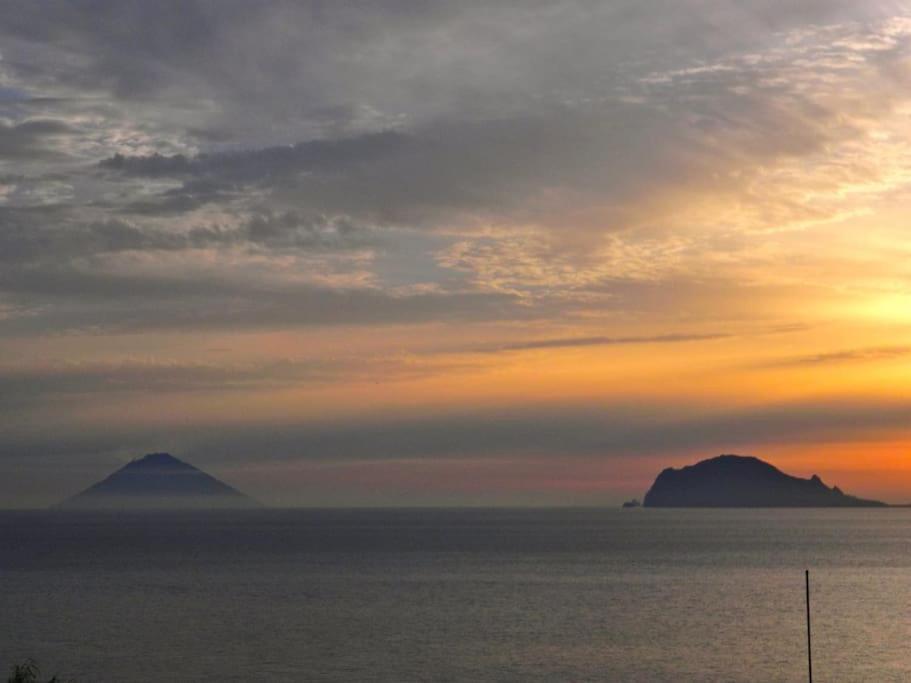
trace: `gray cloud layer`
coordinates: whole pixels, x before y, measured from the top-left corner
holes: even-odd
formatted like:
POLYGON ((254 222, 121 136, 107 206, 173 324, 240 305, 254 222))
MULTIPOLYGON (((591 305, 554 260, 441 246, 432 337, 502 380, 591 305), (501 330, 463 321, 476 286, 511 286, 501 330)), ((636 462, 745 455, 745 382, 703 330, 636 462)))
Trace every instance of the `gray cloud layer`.
MULTIPOLYGON (((336 325, 385 326, 430 323, 501 325, 514 341, 453 339, 451 346, 474 353, 718 341, 737 336, 739 323, 784 324, 758 304, 762 298, 791 301, 821 284, 800 270, 807 250, 792 259, 780 234, 844 217, 839 182, 857 181, 861 191, 881 192, 886 171, 864 165, 864 149, 907 98, 911 44, 907 2, 814 0, 429 1, 91 0, 87 2, 0 0, 0 331, 1 343, 87 333, 122 359, 115 333, 303 331, 336 325), (831 156, 828 177, 806 177, 831 156), (611 327, 620 318, 633 322, 632 331, 611 327), (789 277, 754 278, 782 268, 789 277), (797 177, 813 191, 793 190, 797 177)), ((838 428, 851 410, 861 425, 891 427, 908 417, 906 407, 806 405, 738 414, 649 416, 560 409, 344 424, 269 428, 174 430, 173 443, 193 455, 255 453, 344 458, 440 457, 541 451, 611 455, 751 443, 838 428)), ((95 392, 203 392, 324 381, 371 371, 371 363, 289 363, 266 358, 248 365, 92 362, 0 372, 0 402, 21 416, 45 417, 56 402, 95 392)), ((41 453, 77 456, 164 447, 154 430, 73 431, 54 437, 24 428, 0 438, 0 455, 12 461, 41 453)), ((812 367, 837 362, 890 359, 907 352, 898 346, 796 356, 777 366, 812 367)), ((398 378, 421 370, 387 361, 382 371, 398 378)))
POLYGON ((138 453, 162 443, 199 462, 249 462, 252 453, 258 462, 306 460, 345 462, 368 460, 380 462, 392 460, 529 456, 611 458, 697 453, 708 454, 746 447, 808 443, 854 434, 859 429, 875 431, 903 428, 911 414, 911 406, 905 403, 802 402, 749 410, 701 412, 679 405, 654 406, 548 406, 450 415, 303 424, 230 424, 170 428, 165 435, 161 430, 112 427, 96 431, 85 429, 48 435, 21 427, 8 431, 0 440, 0 456, 9 463, 48 465, 78 456, 138 453))
MULTIPOLYGON (((48 302, 35 283, 46 279, 49 290, 146 292, 150 302, 180 282, 197 277, 179 252, 207 249, 223 262, 221 280, 243 287, 242 263, 276 251, 321 256, 320 277, 350 281, 340 288, 436 287, 458 297, 497 287, 488 271, 531 258, 523 245, 488 232, 489 244, 472 241, 478 224, 537 226, 544 242, 535 260, 568 259, 567 269, 589 267, 583 252, 615 233, 634 243, 635 212, 666 191, 734 192, 759 163, 812 153, 853 130, 826 102, 795 80, 788 57, 766 49, 791 31, 811 36, 795 55, 840 78, 853 57, 872 60, 873 48, 815 42, 812 33, 829 24, 860 35, 898 10, 887 3, 809 2, 798 6, 777 0, 638 3, 416 3, 164 2, 32 3, 4 1, 0 156, 10 179, 0 189, 0 259, 10 264, 0 286, 0 298, 26 328, 135 327, 139 321, 114 300, 107 309, 48 302), (397 264, 394 284, 374 263, 380 256, 397 264), (566 219, 587 203, 599 206, 597 218, 566 219), (147 272, 131 280, 123 275, 140 253, 147 272), (467 237, 458 259, 439 257, 442 249, 467 237), (358 267, 335 253, 363 250, 358 267)), ((876 50, 872 69, 900 86, 900 49, 876 50)), ((618 299, 629 265, 620 262, 590 282, 618 299)), ((186 306, 174 306, 165 295, 149 324, 158 328, 172 305, 174 327, 186 324, 186 306)), ((528 307, 542 288, 515 276, 507 287, 528 307)), ((261 323, 241 308, 233 312, 232 327, 261 323)), ((505 319, 528 317, 523 307, 498 307, 505 319)), ((197 297, 201 319, 219 304, 197 297)), ((376 322, 383 306, 364 308, 367 322, 376 322)), ((411 319, 392 304, 388 322, 411 319)), ((865 104, 868 109, 889 106, 886 94, 865 104)), ((478 319, 488 319, 487 298, 479 296, 478 319)), ((282 308, 280 291, 264 308, 282 308)), ((201 292, 212 285, 200 275, 201 292)))

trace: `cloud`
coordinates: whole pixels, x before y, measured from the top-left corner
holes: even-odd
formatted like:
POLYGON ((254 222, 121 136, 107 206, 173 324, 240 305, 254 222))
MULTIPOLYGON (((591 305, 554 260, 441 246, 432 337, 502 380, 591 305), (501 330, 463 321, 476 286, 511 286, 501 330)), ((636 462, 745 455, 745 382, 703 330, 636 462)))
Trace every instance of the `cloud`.
POLYGON ((474 367, 465 362, 445 361, 407 356, 385 357, 373 356, 302 360, 284 359, 250 363, 168 362, 142 359, 117 362, 61 363, 26 368, 0 367, 0 404, 7 410, 21 410, 70 401, 109 400, 117 395, 122 400, 138 397, 200 393, 222 395, 233 392, 248 393, 327 384, 339 381, 382 381, 388 383, 414 379, 474 367))
MULTIPOLYGON (((711 23, 669 4, 661 21, 634 4, 597 9, 585 4, 471 4, 458 8, 380 3, 367 9, 274 3, 263 5, 191 3, 178 25, 166 8, 98 3, 93 22, 72 8, 57 4, 36 16, 28 6, 16 6, 3 68, 15 89, 48 110, 44 119, 84 131, 58 150, 93 165, 65 168, 70 195, 51 193, 58 213, 52 226, 7 228, 8 255, 43 251, 42 259, 68 263, 78 251, 212 249, 230 278, 238 243, 268 249, 332 249, 376 245, 411 255, 414 286, 430 268, 471 288, 531 298, 559 291, 568 301, 583 300, 582 290, 623 280, 699 278, 712 268, 735 280, 760 250, 731 233, 785 228, 841 216, 844 182, 819 178, 830 187, 815 203, 791 194, 791 164, 865 137, 872 120, 899 101, 903 30, 884 22, 888 9, 815 2, 795 10, 775 1, 748 3, 700 2, 711 23), (438 234, 444 242, 418 255, 407 242, 417 232, 438 234), (251 45, 242 65, 224 51, 225 45, 251 45), (675 44, 674 60, 636 43, 675 44), (416 63, 395 39, 436 57, 416 63), (275 37, 269 45, 252 43, 264 30, 275 37), (134 25, 156 26, 137 38, 134 25), (565 44, 574 45, 573 58, 559 53, 565 44), (521 19, 524 33, 510 30, 521 19), (50 59, 62 51, 70 60, 50 59)), ((31 175, 37 197, 52 181, 31 175)), ((373 272, 372 285, 383 287, 382 273, 373 272)))
POLYGON ((61 155, 55 143, 60 137, 70 135, 75 132, 68 124, 63 121, 51 119, 29 119, 17 124, 0 121, 0 160, 15 160, 41 158, 52 159, 61 155))
POLYGON ((189 158, 182 154, 168 156, 157 154, 146 156, 126 156, 119 154, 98 163, 102 169, 146 177, 171 176, 216 176, 235 181, 259 180, 321 170, 330 172, 340 167, 362 164, 400 151, 409 141, 404 135, 389 131, 333 140, 317 140, 261 149, 197 155, 189 158))
POLYGON ((27 269, 8 269, 0 274, 0 285, 8 292, 7 299, 18 313, 0 319, 0 330, 7 334, 24 335, 73 331, 99 333, 117 333, 158 330, 251 329, 281 326, 292 327, 345 325, 397 324, 436 321, 474 321, 533 318, 541 313, 522 306, 512 297, 497 294, 432 292, 397 295, 371 289, 343 289, 305 285, 291 285, 275 288, 258 283, 227 283, 216 278, 150 277, 122 275, 100 275, 72 270, 31 272, 27 269))
MULTIPOLYGON (((556 187, 571 185, 578 192, 596 183, 600 190, 619 195, 634 189, 636 180, 654 171, 654 155, 641 139, 649 133, 643 121, 650 116, 647 112, 624 111, 584 113, 563 106, 552 112, 478 122, 440 122, 405 133, 383 132, 354 137, 194 157, 114 157, 101 162, 103 168, 133 175, 183 179, 180 195, 215 196, 244 186, 267 190, 272 201, 294 204, 329 213, 345 213, 384 223, 415 223, 423 225, 442 216, 470 212, 505 213, 521 211, 530 194, 544 183, 556 187), (623 171, 604 163, 613 152, 630 158, 623 171), (609 134, 625 119, 631 124, 622 140, 609 134), (579 148, 588 150, 589 158, 579 158, 579 148)), ((664 165, 662 175, 671 174, 673 162, 664 165)))
MULTIPOLYGON (((907 125, 911 21, 904 2, 843 0, 541 1, 248 2, 241 0, 44 2, 0 1, 0 357, 27 357, 35 370, 0 372, 0 383, 25 419, 86 394, 100 404, 138 393, 256 392, 316 382, 344 395, 348 379, 372 364, 332 360, 283 365, 286 349, 258 346, 248 367, 214 363, 188 339, 216 332, 225 346, 253 331, 319 338, 346 324, 365 347, 379 327, 405 325, 400 352, 425 358, 444 346, 510 363, 509 353, 631 344, 674 344, 725 339, 738 359, 757 352, 746 338, 760 330, 827 319, 837 332, 884 298, 889 324, 903 315, 907 257, 903 218, 911 172, 907 125), (98 359, 121 357, 157 338, 184 360, 107 365, 98 359), (52 346, 62 366, 40 355, 52 346)), ((503 457, 505 453, 641 454, 668 448, 733 449, 732 444, 803 438, 786 406, 698 415, 677 406, 654 418, 655 406, 469 412, 443 387, 436 418, 416 406, 386 422, 351 418, 333 425, 285 425, 274 432, 253 421, 228 439, 222 429, 174 427, 174 443, 191 451, 313 453, 335 458, 503 457)), ((48 452, 85 457, 155 444, 162 432, 83 426, 56 436, 3 437, 2 457, 48 452)), ((899 358, 907 341, 898 332, 884 345, 815 354, 807 338, 762 352, 785 360, 764 370, 899 358)), ((870 407, 828 404, 795 406, 818 439, 839 431, 834 417, 892 430, 905 409, 888 405, 881 424, 870 407)), ((412 369, 384 360, 382 374, 406 377, 412 369)), ((630 388, 652 392, 654 377, 636 377, 630 388)))
POLYGON ((884 360, 892 360, 904 357, 911 354, 911 347, 905 346, 883 346, 852 349, 782 359, 765 364, 761 367, 810 367, 853 362, 872 362, 884 360))
POLYGON ((261 211, 235 220, 226 226, 215 222, 180 231, 117 218, 81 219, 58 207, 0 208, 0 261, 22 264, 32 262, 68 264, 76 257, 129 251, 162 252, 210 248, 230 248, 239 247, 332 252, 376 246, 381 241, 378 231, 344 216, 327 216, 315 213, 261 211))
MULTIPOLYGON (((24 368, 0 365, 0 402, 9 409, 63 399, 82 399, 93 397, 107 400, 116 395, 133 394, 139 396, 201 392, 240 392, 263 391, 342 381, 399 381, 475 368, 470 362, 453 360, 450 353, 445 350, 428 354, 385 357, 359 357, 301 360, 283 359, 249 363, 169 362, 140 359, 116 362, 70 362, 24 368)), ((480 348, 482 353, 605 345, 662 344, 724 339, 732 335, 718 334, 675 334, 646 337, 611 338, 607 337, 552 339, 480 348)))
POLYGON ((824 401, 765 406, 752 409, 696 411, 682 405, 664 404, 658 417, 655 405, 555 406, 522 407, 442 416, 312 425, 289 425, 264 431, 245 429, 230 446, 218 437, 205 437, 190 449, 199 454, 210 451, 243 460, 246 453, 267 451, 284 457, 338 460, 414 458, 549 456, 553 457, 594 456, 606 458, 639 457, 701 451, 707 454, 741 450, 755 450, 767 445, 791 445, 863 437, 888 430, 901 431, 911 413, 911 406, 901 403, 881 403, 824 401))
POLYGON ((279 460, 305 460, 347 462, 364 460, 417 459, 428 462, 448 458, 493 459, 499 458, 548 457, 552 458, 595 457, 606 459, 665 457, 685 453, 758 452, 764 447, 835 442, 903 431, 911 414, 911 405, 902 402, 807 401, 751 408, 706 410, 696 406, 670 403, 591 405, 547 405, 506 407, 481 412, 457 411, 441 415, 351 417, 320 422, 273 422, 267 425, 233 420, 229 423, 156 426, 152 427, 111 425, 100 431, 82 424, 75 430, 64 422, 53 434, 12 425, 0 439, 0 458, 32 454, 62 461, 71 454, 108 452, 126 447, 153 450, 168 446, 203 462, 222 463, 279 460))
POLYGON ((489 352, 516 351, 597 346, 609 346, 651 344, 669 344, 726 339, 732 336, 726 333, 687 334, 672 334, 645 336, 613 337, 606 336, 574 337, 544 339, 503 345, 484 349, 489 352))

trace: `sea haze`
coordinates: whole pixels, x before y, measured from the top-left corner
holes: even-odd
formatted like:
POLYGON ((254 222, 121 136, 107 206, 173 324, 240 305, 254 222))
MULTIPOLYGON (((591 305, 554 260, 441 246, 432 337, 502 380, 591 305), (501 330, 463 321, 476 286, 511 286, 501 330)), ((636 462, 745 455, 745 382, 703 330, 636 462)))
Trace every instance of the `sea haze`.
POLYGON ((33 656, 45 669, 82 682, 144 682, 156 680, 279 681, 801 681, 806 677, 803 569, 811 568, 814 626, 814 672, 821 681, 902 681, 911 679, 907 614, 911 599, 911 512, 899 509, 831 510, 265 510, 174 513, 0 512, 0 667, 33 656))

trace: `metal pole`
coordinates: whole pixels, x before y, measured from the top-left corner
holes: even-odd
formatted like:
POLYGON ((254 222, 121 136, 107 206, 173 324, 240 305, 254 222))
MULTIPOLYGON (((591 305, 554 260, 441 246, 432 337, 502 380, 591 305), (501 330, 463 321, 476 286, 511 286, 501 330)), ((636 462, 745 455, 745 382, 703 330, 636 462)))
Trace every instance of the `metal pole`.
POLYGON ((807 647, 808 665, 809 683, 813 682, 812 663, 811 638, 810 600, 809 570, 805 570, 806 602, 807 635, 807 647))

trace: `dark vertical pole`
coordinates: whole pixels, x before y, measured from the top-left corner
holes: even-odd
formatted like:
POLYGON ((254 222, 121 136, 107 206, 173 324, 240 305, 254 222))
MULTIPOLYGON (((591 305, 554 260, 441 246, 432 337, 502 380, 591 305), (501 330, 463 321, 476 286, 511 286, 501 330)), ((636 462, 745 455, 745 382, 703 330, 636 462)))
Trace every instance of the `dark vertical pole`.
POLYGON ((806 601, 807 634, 807 649, 808 663, 809 683, 813 682, 812 665, 811 636, 810 603, 809 570, 805 570, 806 601))

